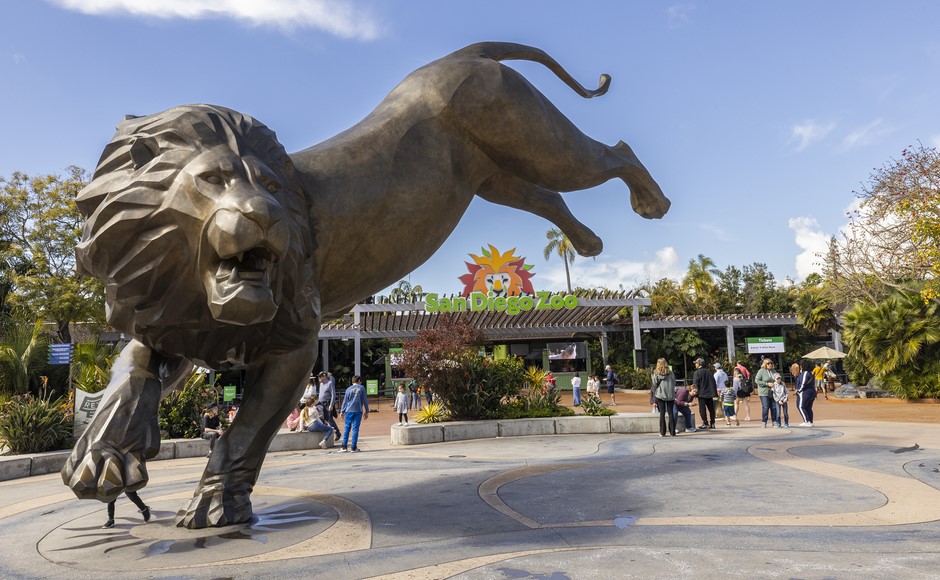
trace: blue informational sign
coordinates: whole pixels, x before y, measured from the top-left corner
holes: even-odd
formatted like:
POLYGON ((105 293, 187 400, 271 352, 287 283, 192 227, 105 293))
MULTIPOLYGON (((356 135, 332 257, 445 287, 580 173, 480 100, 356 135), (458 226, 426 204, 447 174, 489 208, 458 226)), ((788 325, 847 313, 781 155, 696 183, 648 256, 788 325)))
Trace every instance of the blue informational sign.
POLYGON ((70 364, 72 344, 66 343, 59 344, 52 344, 49 348, 49 364, 54 365, 64 364, 66 365, 70 364))

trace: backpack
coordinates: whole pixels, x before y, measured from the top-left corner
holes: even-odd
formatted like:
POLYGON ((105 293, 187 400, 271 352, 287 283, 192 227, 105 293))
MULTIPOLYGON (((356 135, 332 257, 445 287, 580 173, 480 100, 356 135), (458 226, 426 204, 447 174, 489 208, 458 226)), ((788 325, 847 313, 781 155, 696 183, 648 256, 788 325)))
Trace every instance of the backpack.
POLYGON ((739 390, 737 394, 738 398, 744 398, 751 395, 753 392, 753 383, 750 377, 742 377, 742 385, 739 390))

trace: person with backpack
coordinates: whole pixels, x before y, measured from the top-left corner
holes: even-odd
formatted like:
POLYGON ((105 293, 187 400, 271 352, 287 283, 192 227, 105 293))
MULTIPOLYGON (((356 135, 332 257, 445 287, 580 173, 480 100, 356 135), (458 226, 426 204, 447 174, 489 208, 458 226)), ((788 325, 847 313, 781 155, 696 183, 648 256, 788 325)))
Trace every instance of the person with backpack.
POLYGON ((650 394, 650 398, 659 413, 659 425, 660 437, 665 437, 668 416, 668 429, 671 436, 676 437, 676 419, 674 415, 675 383, 675 376, 668 366, 665 359, 659 358, 653 373, 650 394))
POLYGON ((803 370, 796 380, 797 405, 804 422, 799 426, 808 427, 812 427, 814 418, 813 411, 813 405, 816 398, 816 380, 812 368, 812 364, 808 361, 804 361, 802 367, 803 370))
POLYGON ((715 428, 715 399, 717 396, 717 386, 714 375, 706 368, 704 359, 699 358, 695 360, 696 369, 693 375, 693 385, 697 391, 697 396, 699 400, 699 410, 702 424, 699 428, 703 430, 715 428))
POLYGON ((735 414, 738 418, 741 412, 741 408, 744 407, 745 416, 744 421, 750 421, 749 410, 749 401, 750 397, 753 392, 753 386, 751 382, 749 373, 744 365, 738 364, 733 370, 732 388, 736 396, 735 403, 735 414))

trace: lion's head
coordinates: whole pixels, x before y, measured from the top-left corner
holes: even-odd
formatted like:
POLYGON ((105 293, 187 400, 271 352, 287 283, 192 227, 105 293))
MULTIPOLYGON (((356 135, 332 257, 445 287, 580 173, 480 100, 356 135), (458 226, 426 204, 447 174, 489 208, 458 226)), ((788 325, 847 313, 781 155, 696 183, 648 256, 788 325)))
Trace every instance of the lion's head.
POLYGON ((314 226, 309 206, 290 159, 272 131, 258 121, 228 109, 206 105, 190 105, 122 122, 102 155, 92 182, 79 194, 78 205, 86 220, 83 239, 75 252, 80 271, 102 279, 106 285, 108 323, 160 351, 216 366, 229 362, 247 362, 269 349, 294 348, 310 339, 318 327, 319 302, 313 279, 314 226))
POLYGON ((525 266, 524 258, 514 255, 515 248, 503 253, 493 246, 489 244, 489 251, 484 250, 482 256, 469 254, 474 260, 473 264, 465 262, 469 273, 458 278, 466 285, 461 295, 468 296, 472 292, 480 292, 497 296, 516 296, 535 293, 530 280, 533 275, 528 271, 531 266, 525 266))

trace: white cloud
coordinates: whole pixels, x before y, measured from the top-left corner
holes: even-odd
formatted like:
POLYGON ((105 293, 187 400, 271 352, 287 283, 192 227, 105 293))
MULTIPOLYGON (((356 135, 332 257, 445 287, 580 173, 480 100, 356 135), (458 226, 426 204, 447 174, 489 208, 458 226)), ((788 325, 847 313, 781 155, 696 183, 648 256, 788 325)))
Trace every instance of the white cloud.
POLYGON ((670 27, 678 27, 686 25, 690 22, 690 15, 695 9, 695 5, 690 3, 672 5, 667 8, 667 13, 668 23, 670 27))
MULTIPOLYGON (((594 260, 579 258, 571 265, 572 286, 589 288, 602 287, 612 290, 618 290, 621 286, 628 290, 650 281, 656 281, 665 277, 677 280, 683 275, 678 268, 679 256, 673 247, 666 247, 657 251, 653 260, 646 262, 623 260, 608 261, 602 257, 594 260)), ((536 278, 533 282, 537 289, 555 290, 566 289, 564 265, 557 263, 551 267, 545 267, 538 269, 536 278)))
POLYGON ((26 57, 24 54, 18 53, 13 53, 12 56, 13 63, 16 65, 20 65, 26 62, 26 57))
POLYGON ((812 273, 820 273, 820 255, 825 255, 828 248, 830 236, 820 230, 819 224, 815 218, 802 216, 788 219, 788 227, 795 232, 795 242, 803 251, 795 257, 795 269, 798 279, 802 280, 812 273))
POLYGON ((891 133, 894 129, 884 123, 883 119, 879 118, 864 126, 857 128, 844 137, 841 147, 844 150, 850 149, 871 144, 875 142, 885 135, 891 133))
POLYGON ((166 0, 152 1, 130 0, 51 0, 56 4, 66 9, 92 15, 105 14, 121 14, 168 19, 178 18, 192 20, 208 18, 230 18, 255 26, 268 26, 288 30, 303 28, 320 29, 340 37, 368 40, 378 37, 379 25, 366 11, 356 8, 349 1, 333 0, 166 0))
POLYGON ((791 127, 791 135, 789 143, 796 143, 797 151, 803 151, 813 143, 824 139, 836 126, 835 122, 822 123, 812 120, 807 120, 791 127))

